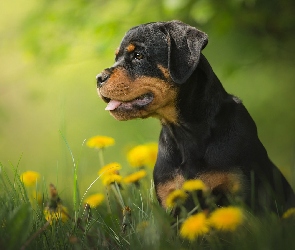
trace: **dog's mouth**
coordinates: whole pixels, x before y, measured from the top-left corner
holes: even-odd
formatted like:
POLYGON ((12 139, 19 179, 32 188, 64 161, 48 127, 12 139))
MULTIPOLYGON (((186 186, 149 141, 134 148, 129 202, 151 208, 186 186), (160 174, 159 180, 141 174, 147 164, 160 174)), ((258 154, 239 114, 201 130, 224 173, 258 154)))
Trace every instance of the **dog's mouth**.
POLYGON ((106 108, 105 109, 105 110, 112 111, 116 110, 116 109, 131 110, 135 108, 142 108, 146 106, 152 102, 154 98, 154 95, 151 93, 146 93, 130 101, 121 101, 105 97, 103 97, 103 100, 108 103, 106 108))

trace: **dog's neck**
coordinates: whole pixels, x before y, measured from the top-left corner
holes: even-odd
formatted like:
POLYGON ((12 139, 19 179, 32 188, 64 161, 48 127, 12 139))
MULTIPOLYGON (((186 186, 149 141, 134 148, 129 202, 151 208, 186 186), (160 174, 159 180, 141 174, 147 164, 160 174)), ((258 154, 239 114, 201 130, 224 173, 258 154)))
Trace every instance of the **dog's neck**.
POLYGON ((196 69, 188 81, 181 86, 179 91, 178 100, 179 120, 180 124, 183 123, 187 124, 194 123, 201 123, 206 121, 210 117, 214 117, 214 114, 218 112, 217 107, 220 107, 220 103, 225 102, 223 101, 229 97, 228 93, 224 89, 221 83, 213 71, 205 56, 201 54, 199 63, 196 69))
POLYGON ((162 134, 174 141, 173 143, 178 150, 177 151, 182 162, 186 159, 196 161, 203 158, 208 144, 212 135, 212 128, 215 124, 214 120, 219 113, 222 104, 227 103, 233 104, 232 96, 225 91, 221 83, 213 71, 210 65, 204 56, 201 55, 199 63, 192 76, 181 86, 179 90, 177 107, 178 109, 178 123, 162 124, 162 134), (188 153, 191 157, 185 157, 188 153))

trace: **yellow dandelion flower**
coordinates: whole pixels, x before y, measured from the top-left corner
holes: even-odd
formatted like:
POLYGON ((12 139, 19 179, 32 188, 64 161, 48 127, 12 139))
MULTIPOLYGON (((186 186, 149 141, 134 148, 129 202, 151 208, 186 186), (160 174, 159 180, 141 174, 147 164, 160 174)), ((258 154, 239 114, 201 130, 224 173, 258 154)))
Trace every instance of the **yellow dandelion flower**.
POLYGON ((20 177, 21 181, 23 182, 25 186, 32 186, 36 185, 36 182, 39 181, 40 177, 40 174, 38 172, 32 171, 27 171, 23 173, 22 173, 20 177))
POLYGON ((139 181, 141 179, 147 175, 145 174, 147 174, 145 170, 142 170, 138 171, 125 177, 123 180, 125 183, 135 183, 139 181))
POLYGON ((104 199, 104 195, 100 193, 96 193, 98 194, 94 194, 90 196, 84 200, 84 203, 89 205, 92 208, 94 208, 98 206, 102 203, 104 199))
POLYGON ((56 221, 61 220, 62 222, 66 222, 68 219, 68 210, 65 206, 59 205, 58 205, 56 209, 50 209, 49 207, 45 207, 44 211, 44 216, 46 220, 50 222, 51 225, 52 223, 52 221, 56 221))
POLYGON ((121 176, 116 174, 111 174, 113 175, 108 175, 103 178, 103 183, 105 186, 109 186, 111 184, 115 182, 120 183, 122 181, 122 177, 121 176))
POLYGON ((180 231, 180 236, 191 241, 195 240, 196 238, 205 234, 209 232, 209 227, 207 219, 205 213, 202 212, 195 215, 193 215, 189 217, 185 220, 181 226, 180 231))
POLYGON ((289 209, 284 213, 282 217, 283 219, 294 218, 295 220, 295 208, 291 208, 289 209))
POLYGON ((188 180, 183 183, 182 189, 189 192, 200 190, 202 191, 206 191, 208 190, 204 183, 202 183, 204 182, 198 179, 194 179, 192 180, 188 180))
POLYGON ((87 140, 86 145, 91 148, 95 148, 100 149, 110 146, 114 145, 115 141, 113 138, 105 136, 94 136, 87 140))
POLYGON ((222 231, 234 231, 238 226, 242 224, 244 217, 243 213, 241 209, 237 207, 229 206, 231 207, 226 207, 217 209, 213 212, 212 213, 209 219, 209 222, 210 226, 222 231))
POLYGON ((179 204, 182 204, 185 200, 187 198, 187 194, 182 190, 175 190, 171 192, 168 196, 166 200, 166 206, 171 208, 179 204))
POLYGON ((148 146, 149 153, 148 160, 146 164, 150 167, 154 167, 154 166, 156 162, 158 151, 158 144, 156 143, 146 143, 148 144, 145 144, 147 148, 148 146))
POLYGON ((110 163, 101 168, 98 172, 98 175, 103 175, 118 174, 120 169, 121 169, 121 165, 120 164, 116 162, 111 162, 113 163, 110 163))
POLYGON ((131 149, 127 154, 127 159, 130 165, 134 167, 149 166, 154 166, 155 162, 156 162, 158 147, 156 143, 148 143, 150 144, 139 145, 131 149))

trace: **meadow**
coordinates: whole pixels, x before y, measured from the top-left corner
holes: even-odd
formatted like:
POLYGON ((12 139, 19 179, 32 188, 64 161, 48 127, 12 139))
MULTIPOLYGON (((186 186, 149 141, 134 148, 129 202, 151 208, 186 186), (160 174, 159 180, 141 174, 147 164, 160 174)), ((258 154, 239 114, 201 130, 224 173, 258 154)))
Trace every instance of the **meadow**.
POLYGON ((199 180, 186 181, 180 189, 173 191, 166 199, 167 209, 161 208, 155 197, 153 183, 151 176, 152 168, 156 158, 157 150, 157 144, 153 143, 139 145, 129 150, 126 156, 129 164, 128 169, 129 175, 121 174, 122 165, 117 162, 105 163, 104 152, 116 142, 113 138, 105 136, 94 136, 86 141, 86 145, 96 153, 99 167, 96 172, 92 173, 93 179, 84 193, 80 193, 78 171, 79 165, 72 154, 74 174, 71 180, 74 192, 70 195, 61 194, 54 183, 46 184, 40 178, 40 173, 33 171, 26 171, 20 174, 17 166, 12 166, 8 169, 1 166, 0 219, 0 249, 7 249, 295 249, 294 233, 295 227, 295 208, 291 208, 281 215, 269 211, 258 216, 253 214, 250 209, 246 207, 238 197, 234 198, 228 207, 217 207, 214 203, 214 198, 203 182, 199 180), (193 197, 195 206, 191 211, 187 211, 183 205, 189 194, 193 197), (198 199, 200 192, 206 200, 208 207, 204 211, 200 208, 198 199), (97 182, 101 182, 102 188, 98 190, 92 186, 97 182), (8 177, 8 171, 12 171, 13 175, 12 179, 8 177), (173 216, 175 209, 179 209, 178 216, 173 216))
MULTIPOLYGON (((156 21, 181 20, 206 32, 209 37, 209 44, 203 52, 227 91, 241 98, 257 125, 259 137, 266 148, 272 161, 280 168, 295 189, 295 143, 295 97, 294 51, 295 31, 294 0, 273 1, 227 0, 222 2, 197 0, 133 0, 61 1, 57 2, 16 0, 0 2, 0 31, 0 240, 0 249, 197 249, 294 249, 294 220, 291 211, 284 216, 270 212, 258 217, 237 200, 233 203, 228 212, 232 221, 227 221, 227 226, 212 222, 215 214, 221 211, 212 204, 210 211, 199 211, 198 217, 192 217, 195 211, 187 211, 180 205, 186 194, 197 190, 180 190, 177 197, 171 198, 171 208, 166 211, 160 207, 155 197, 152 176, 155 147, 160 133, 160 123, 155 119, 134 120, 126 122, 115 121, 104 109, 106 105, 97 97, 95 76, 105 68, 113 64, 115 51, 126 31, 130 28, 141 23, 156 21), (115 143, 103 148, 90 148, 87 141, 96 135, 114 138, 115 143), (110 174, 101 169, 109 164, 116 170, 113 180, 104 178, 110 174), (136 158, 129 154, 135 148, 144 163, 136 164, 136 158), (182 211, 177 220, 170 213, 176 205, 182 211), (200 228, 189 228, 190 221, 199 221, 200 228)), ((197 192, 207 190, 199 182, 197 192)))

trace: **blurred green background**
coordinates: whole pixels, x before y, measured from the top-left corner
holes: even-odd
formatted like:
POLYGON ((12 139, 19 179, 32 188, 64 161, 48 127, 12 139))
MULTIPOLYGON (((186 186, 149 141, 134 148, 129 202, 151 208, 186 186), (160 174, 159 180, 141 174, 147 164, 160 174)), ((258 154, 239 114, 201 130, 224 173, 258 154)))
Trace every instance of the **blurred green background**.
POLYGON ((98 153, 84 145, 84 140, 95 135, 105 135, 115 138, 116 145, 107 149, 105 153, 105 162, 118 161, 127 169, 126 152, 132 146, 146 142, 157 141, 161 125, 156 119, 137 120, 125 122, 116 121, 104 110, 105 104, 97 97, 95 76, 103 69, 113 64, 114 53, 126 31, 133 26, 146 22, 178 19, 188 23, 206 32, 209 36, 209 44, 203 52, 208 59, 227 91, 240 97, 257 123, 260 138, 267 149, 270 157, 283 171, 295 185, 295 97, 295 47, 295 0, 194 0, 119 0, 73 0, 53 1, 37 0, 0 1, 0 161, 8 172, 11 165, 18 168, 20 172, 31 170, 40 172, 47 184, 52 182, 66 190, 72 190, 73 165, 69 146, 79 167, 79 183, 83 191, 93 181, 99 168, 98 153))

